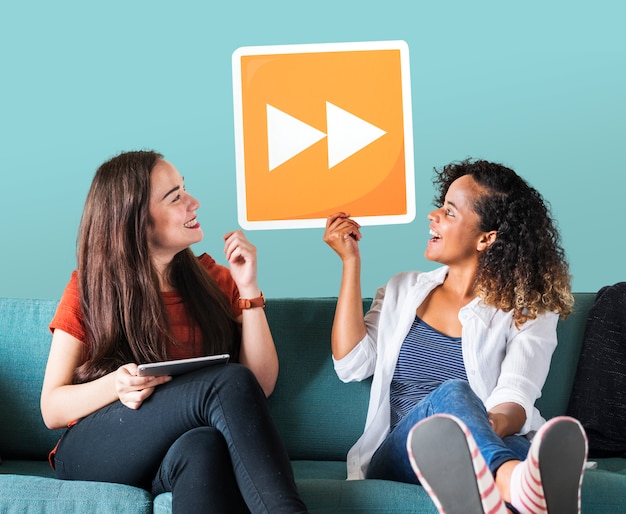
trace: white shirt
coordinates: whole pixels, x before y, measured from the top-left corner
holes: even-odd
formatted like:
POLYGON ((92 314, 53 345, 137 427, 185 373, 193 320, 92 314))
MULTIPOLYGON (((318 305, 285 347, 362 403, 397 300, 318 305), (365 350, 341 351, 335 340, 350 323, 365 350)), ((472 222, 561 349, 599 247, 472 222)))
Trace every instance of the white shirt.
MULTIPOLYGON (((488 410, 501 403, 513 402, 522 406, 526 413, 526 421, 519 434, 538 429, 545 421, 534 406, 535 400, 539 398, 549 370, 551 358, 557 343, 556 330, 558 314, 547 313, 526 322, 517 330, 511 314, 486 305, 480 299, 476 298, 458 312, 462 327, 462 352, 469 384, 488 410)), ((364 432, 348 453, 348 479, 362 479, 373 454, 388 434, 390 423, 390 385, 401 346, 416 316, 416 310, 432 290, 444 281, 448 268, 444 266, 430 272, 407 272, 394 275, 384 287, 379 288, 365 319, 367 334, 348 355, 339 360, 333 359, 335 371, 343 382, 360 381, 373 375, 368 410, 364 432)))

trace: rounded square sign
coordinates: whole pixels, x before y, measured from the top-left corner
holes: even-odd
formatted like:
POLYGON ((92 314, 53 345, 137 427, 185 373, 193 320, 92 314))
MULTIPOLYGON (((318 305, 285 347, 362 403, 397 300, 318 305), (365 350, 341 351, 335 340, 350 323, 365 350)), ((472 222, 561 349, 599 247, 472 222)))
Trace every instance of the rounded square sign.
POLYGON ((317 44, 243 47, 233 53, 233 83, 238 209, 239 224, 245 229, 324 227, 327 216, 338 211, 347 212, 362 225, 406 223, 415 219, 415 205, 412 118, 408 46, 404 41, 317 44))

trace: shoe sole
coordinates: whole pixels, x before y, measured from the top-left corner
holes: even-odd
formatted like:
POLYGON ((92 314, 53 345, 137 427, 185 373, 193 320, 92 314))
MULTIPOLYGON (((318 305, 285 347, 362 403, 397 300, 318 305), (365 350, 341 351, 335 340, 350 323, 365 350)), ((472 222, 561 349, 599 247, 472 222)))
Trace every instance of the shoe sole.
POLYGON ((417 424, 410 432, 408 441, 409 459, 421 483, 430 495, 441 514, 484 514, 480 493, 477 483, 470 450, 463 429, 452 418, 435 416, 417 424))
POLYGON ((579 497, 587 451, 586 437, 579 424, 574 419, 563 419, 557 421, 543 434, 539 451, 539 469, 548 513, 571 514, 579 514, 579 497))

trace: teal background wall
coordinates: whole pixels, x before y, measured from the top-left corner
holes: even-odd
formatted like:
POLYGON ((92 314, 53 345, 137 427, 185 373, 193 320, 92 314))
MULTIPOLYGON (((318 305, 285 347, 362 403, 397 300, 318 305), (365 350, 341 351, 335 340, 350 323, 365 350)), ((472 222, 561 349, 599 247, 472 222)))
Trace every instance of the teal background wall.
MULTIPOLYGON (((237 226, 231 68, 231 54, 239 46, 405 39, 410 50, 416 178, 417 217, 411 224, 365 228, 363 242, 363 293, 369 296, 396 271, 434 268, 422 257, 428 235, 426 215, 432 206, 432 168, 470 156, 499 161, 514 168, 549 199, 561 230, 576 291, 595 291, 603 285, 625 280, 626 234, 624 223, 626 111, 626 4, 619 1, 404 1, 323 0, 302 2, 276 0, 217 2, 202 0, 154 1, 10 1, 0 4, 0 296, 59 298, 75 264, 75 238, 85 196, 97 165, 122 150, 156 148, 185 175, 188 190, 200 200, 205 239, 194 251, 207 251, 223 263, 221 235, 237 226)), ((339 290, 340 262, 322 240, 322 229, 248 231, 259 252, 260 283, 267 296, 335 296, 339 290)))

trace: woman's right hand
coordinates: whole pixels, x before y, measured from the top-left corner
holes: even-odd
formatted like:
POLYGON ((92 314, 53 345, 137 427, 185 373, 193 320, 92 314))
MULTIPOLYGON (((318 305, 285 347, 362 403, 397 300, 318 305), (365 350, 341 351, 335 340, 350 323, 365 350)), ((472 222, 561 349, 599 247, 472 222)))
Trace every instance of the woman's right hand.
POLYGON ((137 365, 133 363, 129 363, 122 366, 116 371, 115 382, 116 389, 119 399, 123 405, 134 410, 138 409, 142 404, 144 400, 151 396, 158 385, 171 381, 172 376, 137 376, 137 365))
POLYGON ((347 213, 341 212, 328 216, 325 231, 323 238, 326 243, 338 254, 343 261, 352 257, 359 257, 359 252, 358 243, 361 239, 360 226, 357 222, 351 219, 347 213))
POLYGON ((328 216, 323 240, 340 256, 342 263, 342 275, 340 288, 331 335, 331 344, 334 357, 339 360, 349 353, 366 335, 366 328, 364 320, 360 281, 360 270, 361 264, 358 243, 361 239, 360 226, 357 222, 349 218, 349 214, 341 212, 328 216))

